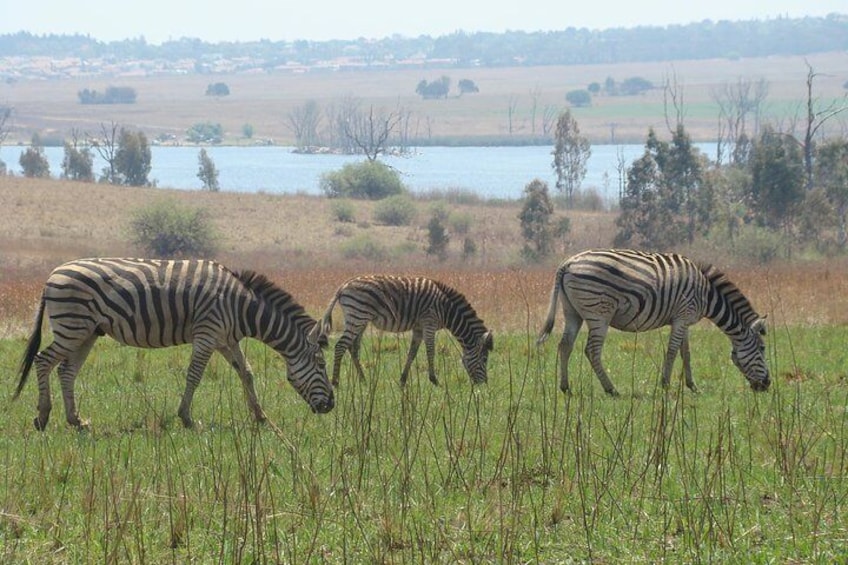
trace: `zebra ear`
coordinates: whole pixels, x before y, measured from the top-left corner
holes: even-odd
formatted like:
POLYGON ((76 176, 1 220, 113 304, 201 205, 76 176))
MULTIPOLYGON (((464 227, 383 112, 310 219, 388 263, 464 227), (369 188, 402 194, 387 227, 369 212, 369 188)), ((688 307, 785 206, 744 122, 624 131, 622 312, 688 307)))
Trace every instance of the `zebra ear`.
POLYGON ((493 335, 491 331, 487 331, 483 336, 483 345, 488 351, 492 351, 494 346, 493 339, 493 335))
POLYGON ((766 323, 766 319, 767 315, 757 319, 751 326, 752 331, 761 335, 765 335, 767 330, 766 323))

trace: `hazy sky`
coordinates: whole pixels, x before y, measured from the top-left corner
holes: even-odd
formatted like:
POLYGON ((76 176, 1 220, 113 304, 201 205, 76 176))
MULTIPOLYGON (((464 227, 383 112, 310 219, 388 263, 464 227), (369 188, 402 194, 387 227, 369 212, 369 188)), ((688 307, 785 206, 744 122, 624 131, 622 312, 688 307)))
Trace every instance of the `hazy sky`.
POLYGON ((154 44, 183 37, 198 38, 211 42, 268 39, 272 40, 381 38, 395 34, 412 37, 424 34, 434 36, 448 34, 458 30, 502 32, 508 30, 538 31, 582 27, 594 29, 687 23, 704 20, 737 20, 826 15, 833 12, 848 13, 848 0, 716 0, 700 1, 674 0, 576 0, 417 0, 230 0, 226 2, 203 0, 147 0, 143 1, 65 0, 0 0, 0 34, 27 31, 37 34, 86 34, 103 41, 142 37, 154 44))

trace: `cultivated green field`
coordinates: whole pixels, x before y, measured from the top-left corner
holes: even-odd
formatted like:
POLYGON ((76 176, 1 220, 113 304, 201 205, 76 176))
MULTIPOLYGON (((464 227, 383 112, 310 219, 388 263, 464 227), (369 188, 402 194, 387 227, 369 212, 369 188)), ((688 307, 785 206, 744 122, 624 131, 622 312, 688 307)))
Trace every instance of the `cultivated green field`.
MULTIPOLYGON (((846 375, 846 327, 772 327, 767 343, 773 383, 769 392, 754 394, 729 360, 729 341, 710 324, 692 331, 693 368, 701 393, 688 393, 677 374, 667 394, 658 385, 666 333, 610 334, 604 357, 621 398, 606 398, 582 354, 571 358, 573 396, 562 395, 556 386, 555 337, 538 350, 529 331, 497 336, 487 384, 473 389, 461 368, 458 345, 441 335, 436 363, 442 387, 429 385, 423 353, 405 390, 397 383, 409 340, 390 334, 367 334, 362 357, 370 376, 360 382, 346 357, 334 412, 316 417, 285 380, 283 362, 262 345, 251 341, 247 351, 258 377, 258 392, 273 425, 255 427, 246 408, 237 377, 221 358, 213 359, 193 404, 198 430, 184 430, 175 416, 189 351, 185 348, 141 352, 101 339, 76 383, 81 415, 92 420, 90 431, 79 433, 67 428, 55 380, 53 417, 44 434, 33 430, 36 393, 34 373, 18 402, 9 404, 0 423, 0 561, 7 563, 222 563, 645 562, 843 562, 848 556, 848 379, 846 375)), ((0 360, 11 391, 24 340, 0 340, 0 360)))

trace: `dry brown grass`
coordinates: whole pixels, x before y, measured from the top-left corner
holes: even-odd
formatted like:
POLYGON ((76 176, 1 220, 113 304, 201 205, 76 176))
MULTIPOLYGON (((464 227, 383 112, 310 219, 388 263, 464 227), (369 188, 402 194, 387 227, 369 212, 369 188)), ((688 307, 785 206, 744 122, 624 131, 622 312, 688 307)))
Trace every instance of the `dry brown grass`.
MULTIPOLYGON (((767 57, 750 59, 533 67, 408 70, 257 75, 253 74, 215 75, 214 80, 227 83, 232 95, 222 98, 205 96, 206 87, 213 79, 204 75, 66 79, 57 81, 27 80, 0 84, 0 101, 15 108, 13 129, 7 143, 27 142, 35 131, 46 137, 68 137, 72 128, 93 134, 111 121, 144 131, 152 138, 161 133, 181 135, 194 123, 211 121, 223 125, 229 143, 238 143, 244 123, 254 125, 256 138, 270 138, 281 144, 294 143, 287 118, 294 107, 314 98, 324 109, 351 95, 367 105, 392 109, 399 105, 412 113, 411 134, 424 137, 508 136, 508 109, 513 106, 513 134, 526 136, 535 131, 532 116, 534 96, 537 110, 535 132, 541 131, 541 113, 546 107, 565 108, 565 93, 611 77, 618 81, 638 75, 660 86, 670 77, 675 77, 682 92, 687 130, 697 140, 715 140, 718 112, 709 95, 714 88, 743 78, 769 81, 768 111, 781 108, 783 122, 805 98, 805 57, 767 57), (480 93, 447 100, 423 100, 414 93, 419 80, 435 80, 444 74, 456 81, 467 77, 479 85, 480 93), (134 87, 139 100, 133 105, 83 106, 78 103, 77 92, 85 88, 102 90, 111 84, 134 87)), ((592 108, 574 110, 582 130, 594 143, 607 142, 614 123, 617 140, 643 141, 649 126, 665 132, 665 113, 662 88, 638 97, 596 97, 592 108)), ((842 84, 848 74, 848 60, 843 53, 815 54, 806 58, 817 72, 816 95, 825 100, 843 95, 842 84)))
MULTIPOLYGON (((122 187, 0 176, 0 335, 20 335, 27 331, 44 280, 52 268, 64 261, 85 256, 138 255, 142 252, 130 245, 126 225, 133 211, 157 199, 167 199, 208 209, 222 237, 219 259, 235 269, 250 268, 267 273, 293 293, 315 316, 322 312, 337 286, 353 275, 375 272, 422 274, 441 279, 463 291, 481 315, 496 331, 536 331, 546 312, 555 267, 563 257, 587 248, 608 246, 613 232, 611 213, 570 213, 573 228, 570 238, 545 265, 528 265, 520 260, 521 239, 517 217, 518 204, 492 205, 452 205, 473 217, 469 236, 477 242, 479 253, 466 262, 461 257, 461 236, 451 241, 451 258, 443 264, 425 254, 426 230, 419 225, 403 227, 337 223, 331 219, 330 200, 311 196, 197 192, 122 187), (407 251, 383 262, 342 259, 338 247, 358 234, 365 234, 388 247, 399 246, 407 251)), ((754 267, 715 257, 693 257, 710 260, 726 269, 732 280, 742 288, 760 312, 769 314, 771 324, 831 325, 848 323, 848 260, 835 260, 754 267)), ((369 219, 373 203, 355 202, 357 219, 369 219)), ((419 224, 426 224, 428 203, 420 202, 419 224)))

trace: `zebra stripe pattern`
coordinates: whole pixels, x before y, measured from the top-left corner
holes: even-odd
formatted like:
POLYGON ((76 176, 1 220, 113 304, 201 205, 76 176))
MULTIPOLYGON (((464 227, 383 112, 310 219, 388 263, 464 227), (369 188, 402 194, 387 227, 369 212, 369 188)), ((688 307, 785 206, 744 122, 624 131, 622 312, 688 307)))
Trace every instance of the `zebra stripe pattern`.
POLYGON ((686 385, 692 390, 697 390, 691 374, 688 328, 704 317, 710 319, 730 338, 732 345, 732 361, 747 379, 754 390, 767 390, 770 384, 769 373, 764 354, 765 319, 757 315, 747 298, 722 272, 709 265, 699 265, 680 255, 614 249, 585 251, 568 259, 558 269, 551 295, 549 312, 537 342, 542 343, 552 331, 558 302, 562 301, 566 327, 559 345, 560 371, 560 389, 565 392, 569 391, 568 362, 578 333, 585 320, 589 333, 584 352, 607 394, 618 395, 601 362, 603 344, 609 327, 630 332, 640 332, 666 326, 672 326, 662 372, 662 385, 668 387, 673 363, 679 350, 683 362, 686 385))
POLYGON ((446 327, 462 346, 462 362, 473 384, 487 382, 487 356, 493 347, 493 337, 466 298, 454 288, 440 282, 423 277, 361 276, 347 281, 337 290, 322 319, 322 333, 328 334, 332 327, 332 312, 337 301, 344 312, 345 323, 343 333, 335 347, 335 351, 332 383, 338 386, 341 360, 346 351, 350 350, 352 360, 360 379, 365 376, 358 356, 362 335, 369 321, 380 330, 398 333, 412 330, 412 340, 406 363, 401 376, 401 385, 406 383, 409 371, 422 340, 425 344, 430 382, 438 386, 438 380, 434 370, 435 334, 439 330, 446 327))
POLYGON ((191 408, 192 397, 213 352, 219 351, 239 374, 246 394, 247 403, 257 421, 267 419, 255 393, 252 371, 238 344, 245 336, 260 340, 278 352, 286 361, 289 381, 315 412, 326 413, 334 407, 333 391, 327 378, 321 345, 326 345, 326 336, 321 336, 318 325, 290 295, 263 276, 251 271, 233 272, 217 262, 205 260, 159 260, 112 258, 74 260, 55 269, 46 281, 33 330, 21 366, 20 380, 14 398, 19 397, 34 361, 36 366, 39 396, 35 427, 42 431, 48 423, 51 407, 49 375, 57 364, 67 420, 72 426, 83 426, 76 409, 74 394, 74 380, 98 336, 107 335, 124 344, 141 348, 157 348, 192 343, 192 351, 184 392, 178 413, 185 426, 192 427, 191 408), (55 340, 40 353, 42 322, 46 311, 55 340))

